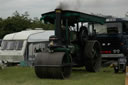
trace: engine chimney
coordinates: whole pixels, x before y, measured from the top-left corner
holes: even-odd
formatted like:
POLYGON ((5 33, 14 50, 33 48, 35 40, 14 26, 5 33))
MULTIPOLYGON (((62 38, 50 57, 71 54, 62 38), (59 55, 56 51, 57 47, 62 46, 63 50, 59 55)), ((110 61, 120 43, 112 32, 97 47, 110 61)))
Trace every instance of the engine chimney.
POLYGON ((55 10, 56 14, 55 25, 56 25, 55 28, 56 26, 55 30, 55 34, 57 38, 61 39, 61 14, 62 10, 61 9, 57 9, 55 10))

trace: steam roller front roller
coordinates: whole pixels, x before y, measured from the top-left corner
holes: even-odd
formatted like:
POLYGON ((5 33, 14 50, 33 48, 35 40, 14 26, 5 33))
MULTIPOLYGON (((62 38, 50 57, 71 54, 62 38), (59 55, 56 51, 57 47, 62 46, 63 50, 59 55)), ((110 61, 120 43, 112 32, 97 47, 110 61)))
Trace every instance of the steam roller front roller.
POLYGON ((48 53, 42 53, 38 54, 35 60, 35 72, 37 76, 37 77, 42 78, 54 78, 63 79, 70 76, 72 70, 71 67, 71 57, 68 56, 68 54, 67 56, 65 52, 56 52, 52 53, 46 52, 48 53))
POLYGON ((84 52, 85 58, 85 66, 87 71, 90 72, 95 72, 99 71, 99 70, 101 66, 101 58, 100 49, 100 45, 98 41, 94 40, 91 40, 87 42, 85 46, 84 52))

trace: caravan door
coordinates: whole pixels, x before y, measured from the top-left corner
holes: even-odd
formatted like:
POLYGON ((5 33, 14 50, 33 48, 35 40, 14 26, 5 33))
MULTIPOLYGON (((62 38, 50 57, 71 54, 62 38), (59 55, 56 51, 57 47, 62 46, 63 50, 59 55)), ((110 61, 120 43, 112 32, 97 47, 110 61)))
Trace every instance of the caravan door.
POLYGON ((34 63, 35 57, 37 53, 44 52, 47 50, 47 45, 48 47, 47 43, 48 45, 48 41, 44 41, 42 42, 33 42, 28 44, 28 58, 27 62, 29 66, 32 66, 34 63))

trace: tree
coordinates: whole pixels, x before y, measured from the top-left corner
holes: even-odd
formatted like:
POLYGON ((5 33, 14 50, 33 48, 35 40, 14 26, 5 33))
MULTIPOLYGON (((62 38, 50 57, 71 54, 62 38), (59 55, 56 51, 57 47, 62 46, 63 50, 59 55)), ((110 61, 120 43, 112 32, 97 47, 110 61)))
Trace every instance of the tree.
POLYGON ((30 28, 31 24, 31 19, 28 18, 28 15, 25 14, 27 13, 20 15, 20 13, 16 11, 17 12, 14 12, 12 16, 7 18, 8 19, 4 19, 4 20, 0 19, 0 21, 2 20, 2 22, 1 21, 2 25, 1 23, 0 26, 1 26, 0 29, 1 27, 0 34, 0 38, 1 38, 6 34, 14 32, 16 32, 27 29, 28 28, 30 28))
POLYGON ((12 16, 9 17, 5 19, 0 18, 0 38, 3 38, 4 35, 15 32, 18 32, 22 30, 26 30, 28 28, 34 29, 35 28, 43 28, 45 30, 49 30, 54 29, 54 25, 50 24, 46 24, 42 23, 42 21, 36 17, 33 19, 29 18, 29 16, 28 12, 26 12, 23 14, 21 14, 17 11, 15 11, 12 16))

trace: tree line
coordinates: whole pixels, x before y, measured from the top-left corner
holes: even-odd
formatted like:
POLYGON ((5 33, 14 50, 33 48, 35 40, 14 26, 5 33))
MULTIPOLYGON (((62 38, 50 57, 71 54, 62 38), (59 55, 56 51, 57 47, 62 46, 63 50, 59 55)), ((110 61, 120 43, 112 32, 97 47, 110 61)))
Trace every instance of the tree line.
POLYGON ((28 12, 23 13, 25 14, 20 14, 19 12, 15 11, 12 16, 5 18, 7 19, 0 18, 0 39, 1 39, 7 34, 15 32, 19 32, 19 31, 28 29, 28 28, 32 29, 37 28, 43 28, 45 30, 49 30, 54 29, 54 26, 51 24, 45 24, 40 21, 41 20, 36 17, 32 19, 33 18, 29 18, 29 16, 28 12))

